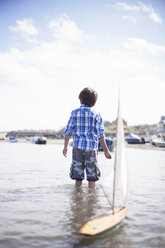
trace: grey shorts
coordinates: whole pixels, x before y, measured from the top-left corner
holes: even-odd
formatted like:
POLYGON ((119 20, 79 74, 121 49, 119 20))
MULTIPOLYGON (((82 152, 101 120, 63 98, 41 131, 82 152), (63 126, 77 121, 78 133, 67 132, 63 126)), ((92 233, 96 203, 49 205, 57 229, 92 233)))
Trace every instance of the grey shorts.
POLYGON ((84 171, 86 171, 87 180, 90 181, 95 181, 99 180, 100 175, 100 171, 98 167, 97 156, 98 158, 98 152, 94 150, 93 151, 89 151, 83 150, 77 148, 73 148, 72 155, 72 164, 70 170, 70 175, 71 179, 79 181, 82 181, 84 178, 84 171))

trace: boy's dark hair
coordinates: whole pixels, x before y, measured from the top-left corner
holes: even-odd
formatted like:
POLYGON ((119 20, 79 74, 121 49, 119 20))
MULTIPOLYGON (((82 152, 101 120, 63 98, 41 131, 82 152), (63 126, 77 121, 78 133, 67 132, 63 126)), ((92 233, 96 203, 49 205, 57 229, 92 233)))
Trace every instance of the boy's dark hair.
POLYGON ((97 92, 92 89, 87 87, 88 88, 85 88, 80 92, 79 97, 81 104, 88 105, 86 106, 92 107, 94 106, 97 100, 98 94, 97 96, 97 92))

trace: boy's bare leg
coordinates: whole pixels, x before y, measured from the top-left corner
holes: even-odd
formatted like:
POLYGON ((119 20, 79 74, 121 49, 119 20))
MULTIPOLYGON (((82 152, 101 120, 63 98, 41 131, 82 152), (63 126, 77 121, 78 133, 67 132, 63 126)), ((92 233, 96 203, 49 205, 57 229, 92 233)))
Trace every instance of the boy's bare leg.
POLYGON ((76 187, 80 187, 82 185, 82 181, 77 181, 76 179, 75 183, 76 187))
POLYGON ((88 187, 92 189, 96 189, 96 183, 93 181, 89 181, 88 183, 88 187))

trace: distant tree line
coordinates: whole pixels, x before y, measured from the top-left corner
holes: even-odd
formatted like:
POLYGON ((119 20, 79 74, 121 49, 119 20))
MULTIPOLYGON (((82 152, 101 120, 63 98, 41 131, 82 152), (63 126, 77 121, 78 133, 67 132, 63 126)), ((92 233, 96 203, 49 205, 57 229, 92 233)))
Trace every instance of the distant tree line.
MULTIPOLYGON (((8 138, 9 136, 20 137, 31 137, 37 135, 42 135, 48 138, 63 138, 64 136, 65 126, 57 131, 50 129, 43 129, 45 130, 39 129, 40 130, 29 129, 13 131, 8 132, 7 134, 8 138)), ((154 133, 156 129, 156 124, 149 125, 149 124, 142 125, 128 126, 126 121, 124 120, 123 119, 124 130, 125 134, 132 133, 138 134, 141 135, 145 135, 154 134, 154 133)), ((105 133, 108 135, 112 135, 114 136, 116 132, 116 120, 115 120, 111 122, 109 121, 104 121, 104 125, 105 133)))

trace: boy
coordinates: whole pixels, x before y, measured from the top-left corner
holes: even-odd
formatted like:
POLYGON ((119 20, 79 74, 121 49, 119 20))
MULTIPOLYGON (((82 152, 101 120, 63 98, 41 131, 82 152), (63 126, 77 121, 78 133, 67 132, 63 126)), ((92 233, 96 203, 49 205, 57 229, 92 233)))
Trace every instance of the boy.
POLYGON ((71 179, 76 180, 75 185, 80 187, 84 178, 84 169, 86 169, 86 173, 88 182, 88 187, 95 190, 96 186, 95 181, 99 180, 100 174, 99 169, 97 165, 97 158, 98 140, 99 140, 103 148, 106 159, 111 159, 111 155, 105 141, 104 135, 104 129, 101 116, 97 113, 91 109, 95 104, 97 100, 97 92, 89 88, 85 88, 80 92, 79 97, 81 105, 78 109, 72 111, 72 112, 65 131, 65 137, 63 154, 66 158, 67 154, 67 148, 69 140, 73 133, 73 146, 72 159, 72 163, 70 171, 70 175, 71 179))

